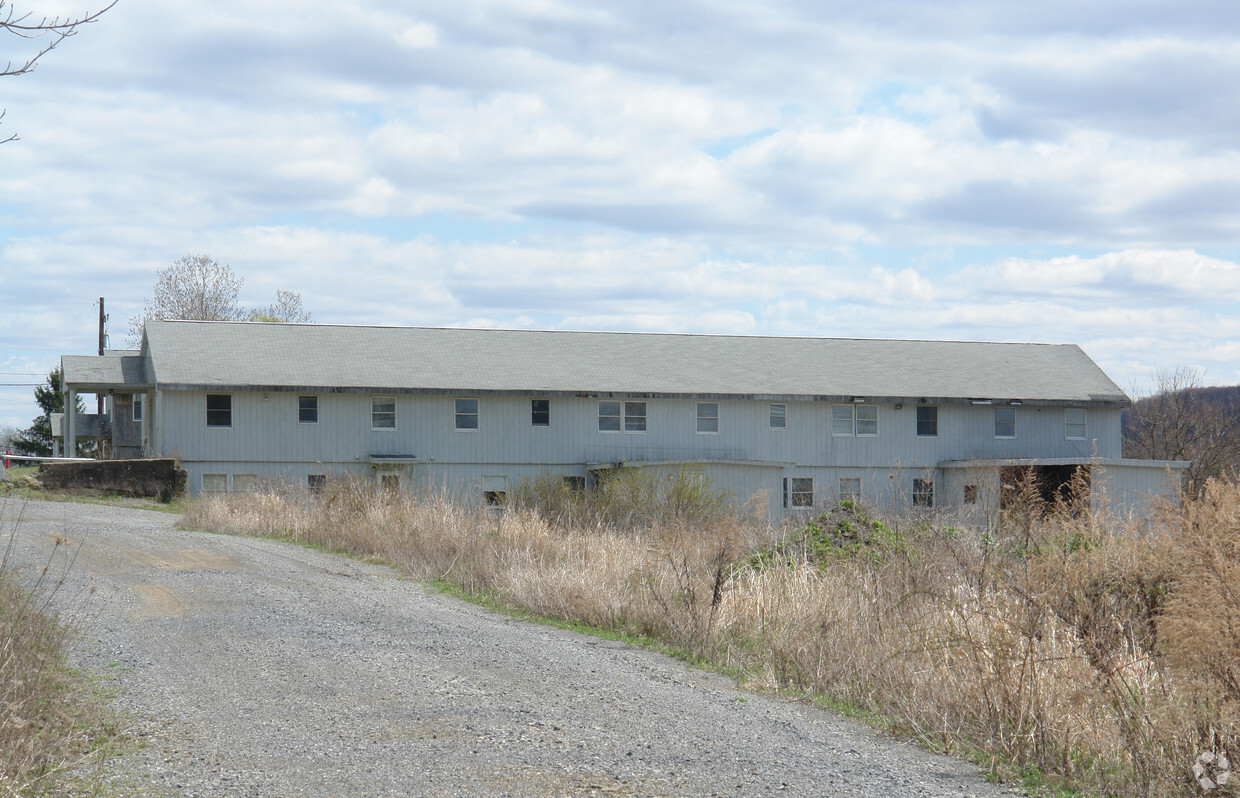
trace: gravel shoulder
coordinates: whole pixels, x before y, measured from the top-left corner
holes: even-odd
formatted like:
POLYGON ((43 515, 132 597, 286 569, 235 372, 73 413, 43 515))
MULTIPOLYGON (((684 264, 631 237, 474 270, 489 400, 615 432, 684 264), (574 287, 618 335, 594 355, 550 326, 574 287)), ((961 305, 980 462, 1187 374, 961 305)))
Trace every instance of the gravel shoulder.
POLYGON ((784 794, 824 796, 996 796, 1014 791, 982 781, 976 766, 893 741, 815 707, 741 692, 728 680, 634 647, 504 617, 402 579, 392 570, 277 542, 179 531, 171 514, 100 505, 12 501, 0 506, 0 547, 13 537, 12 562, 31 569, 46 564, 54 536, 66 537, 77 554, 55 601, 82 629, 76 655, 80 666, 115 685, 117 706, 144 745, 112 763, 110 787, 118 794, 197 796, 746 796, 784 794))

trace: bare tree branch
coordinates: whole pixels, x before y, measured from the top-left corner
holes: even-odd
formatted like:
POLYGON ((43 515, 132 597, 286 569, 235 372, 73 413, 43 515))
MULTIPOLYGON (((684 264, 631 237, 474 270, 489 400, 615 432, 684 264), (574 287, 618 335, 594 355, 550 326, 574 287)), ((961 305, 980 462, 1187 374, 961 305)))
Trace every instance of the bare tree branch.
MULTIPOLYGON (((0 31, 22 39, 46 39, 33 55, 22 61, 7 61, 4 68, 0 70, 0 77, 21 75, 32 71, 42 57, 54 49, 67 38, 76 34, 79 28, 95 21, 119 1, 113 0, 100 10, 75 17, 35 17, 30 13, 20 14, 5 0, 0 0, 0 31)), ((15 134, 0 140, 0 144, 18 139, 15 134)), ((0 109, 0 120, 5 113, 0 109)))

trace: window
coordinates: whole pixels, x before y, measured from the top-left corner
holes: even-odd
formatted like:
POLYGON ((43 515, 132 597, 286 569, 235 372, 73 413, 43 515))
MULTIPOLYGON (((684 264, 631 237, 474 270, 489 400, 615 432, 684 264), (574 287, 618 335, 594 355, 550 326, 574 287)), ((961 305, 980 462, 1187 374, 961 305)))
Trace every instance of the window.
POLYGON ((996 438, 1016 438, 1015 414, 1017 410, 1013 407, 996 407, 994 410, 994 425, 995 429, 994 434, 996 438))
POLYGON ((1067 439, 1076 440, 1084 440, 1086 437, 1086 414, 1084 409, 1080 408, 1069 408, 1065 410, 1065 435, 1067 439))
POLYGON ((878 436, 878 406, 871 404, 856 404, 854 405, 833 405, 832 412, 832 436, 878 436))
POLYGON ((506 495, 504 490, 483 490, 483 502, 486 507, 502 507, 505 501, 506 495))
POLYGON ((640 432, 646 432, 646 403, 633 401, 599 401, 599 432, 606 432, 640 432))
POLYGON ((578 475, 563 476, 563 482, 567 490, 573 493, 584 493, 586 485, 586 477, 578 475))
POLYGON ((202 495, 209 496, 222 495, 227 493, 227 474, 202 474, 202 495))
POLYGON ((840 478, 840 500, 844 501, 859 502, 861 497, 861 482, 860 478, 840 478))
POLYGON ((645 432, 647 428, 646 423, 646 402, 625 401, 624 404, 624 428, 625 432, 645 432))
POLYGON ((916 406, 916 435, 922 437, 937 437, 937 423, 938 417, 937 410, 937 406, 916 406))
POLYGON ((531 402, 531 425, 537 427, 546 427, 550 426, 550 402, 546 399, 533 399, 531 402))
POLYGON ((379 430, 396 429, 396 401, 394 396, 372 396, 372 429, 379 430))
POLYGON ((208 427, 223 428, 231 428, 231 395, 225 394, 208 394, 206 400, 206 422, 208 427))
POLYGON ((135 422, 141 422, 143 419, 143 412, 144 394, 133 394, 132 397, 133 408, 132 413, 132 420, 135 422))
POLYGON ((318 424, 318 397, 313 395, 304 395, 299 397, 298 416, 299 423, 306 424, 318 424))
POLYGON ((931 479, 913 479, 913 506, 918 507, 933 508, 934 504, 934 481, 931 479))
POLYGON ((782 430, 786 428, 786 405, 782 403, 773 403, 769 405, 769 428, 782 430))
POLYGON ((814 505, 813 484, 813 478, 790 478, 790 490, 791 507, 811 507, 814 505))
POLYGON ((696 429, 699 434, 713 434, 718 433, 719 429, 718 403, 713 403, 699 402, 697 405, 697 414, 696 429))
POLYGON ((307 478, 307 485, 309 490, 313 493, 318 494, 322 493, 326 485, 326 476, 323 474, 310 474, 307 478))
POLYGON ((620 432, 621 428, 621 407, 622 403, 617 401, 599 401, 599 432, 620 432))
POLYGON ((232 488, 234 492, 251 492, 255 491, 257 483, 255 474, 234 474, 232 477, 232 488))
POLYGON ((964 492, 963 499, 965 504, 977 504, 977 498, 978 486, 974 484, 964 485, 964 492))
POLYGON ((859 436, 878 436, 878 409, 877 405, 863 405, 855 405, 856 413, 856 434, 859 436))
POLYGON ((479 428, 478 399, 455 399, 455 429, 459 431, 473 431, 479 428))
POLYGON ((395 492, 399 490, 400 481, 399 479, 399 475, 391 474, 384 474, 380 476, 380 484, 382 489, 386 491, 395 492))

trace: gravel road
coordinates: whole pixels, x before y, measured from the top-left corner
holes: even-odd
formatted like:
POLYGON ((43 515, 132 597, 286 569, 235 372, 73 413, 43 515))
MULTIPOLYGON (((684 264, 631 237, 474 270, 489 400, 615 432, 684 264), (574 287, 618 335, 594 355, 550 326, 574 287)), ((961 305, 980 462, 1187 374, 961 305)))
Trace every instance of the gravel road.
POLYGON ((391 570, 276 542, 179 531, 171 514, 99 505, 7 501, 0 510, 0 547, 13 535, 12 561, 31 567, 45 563, 57 534, 81 548, 55 600, 82 628, 77 660, 117 686, 116 704, 146 745, 113 763, 112 787, 122 794, 201 796, 749 796, 777 794, 824 796, 998 796, 1013 791, 983 782, 975 766, 882 738, 866 728, 798 703, 742 693, 728 680, 630 646, 506 618, 406 581, 391 570))

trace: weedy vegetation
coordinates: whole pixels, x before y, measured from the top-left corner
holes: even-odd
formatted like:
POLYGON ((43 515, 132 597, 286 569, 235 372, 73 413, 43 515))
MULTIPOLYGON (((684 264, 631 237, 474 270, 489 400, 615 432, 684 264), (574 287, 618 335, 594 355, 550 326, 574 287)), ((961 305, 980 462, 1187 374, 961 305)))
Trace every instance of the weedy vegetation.
POLYGON ((1066 503, 1045 503, 1029 485, 1009 497, 998 525, 981 530, 923 512, 883 517, 848 501, 778 530, 767 525, 763 508, 738 508, 691 470, 658 476, 636 471, 618 475, 585 494, 550 476, 509 492, 504 508, 470 509, 443 495, 412 496, 353 480, 331 481, 320 495, 277 489, 205 499, 189 507, 183 522, 192 528, 270 536, 394 563, 418 579, 445 583, 498 605, 675 647, 692 659, 735 674, 750 687, 814 697, 871 718, 934 749, 972 758, 997 777, 1045 792, 1081 791, 1120 796, 1240 795, 1232 763, 1240 763, 1240 484, 1219 480, 1208 482, 1199 498, 1158 506, 1146 518, 1126 520, 1066 503))
MULTIPOLYGON (((6 541, 0 561, 0 795, 25 796, 97 795, 100 767, 115 729, 87 678, 69 668, 65 658, 74 632, 52 607, 53 598, 62 586, 73 556, 63 539, 55 539, 45 564, 34 573, 18 573, 11 563, 12 542, 20 527, 21 509, 16 510, 3 530, 6 541)), ((6 502, 0 510, 9 510, 6 502)))

